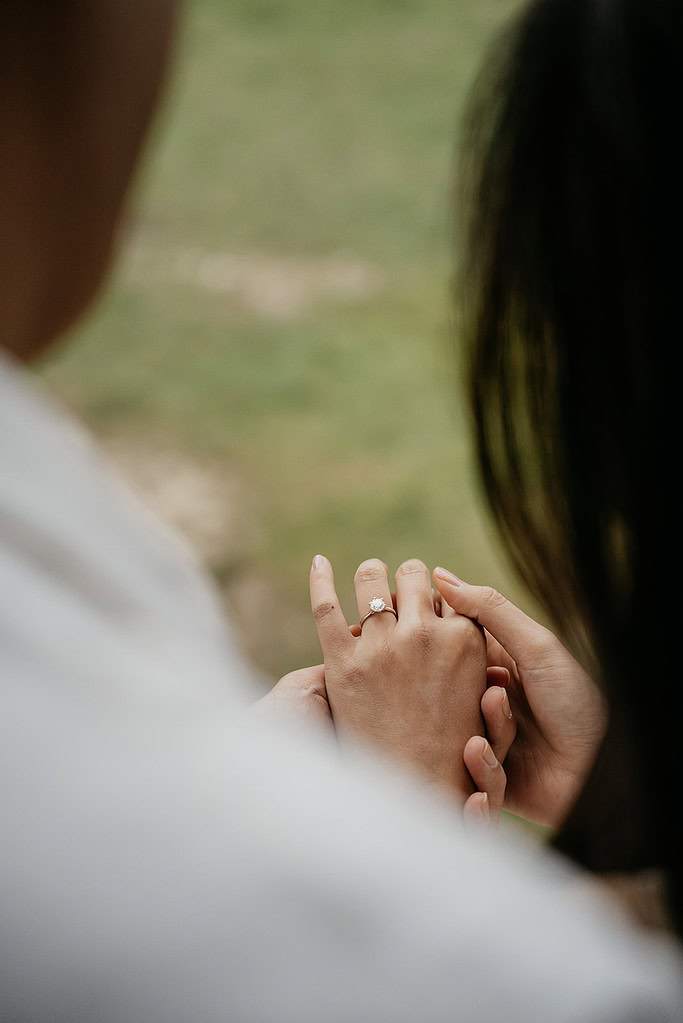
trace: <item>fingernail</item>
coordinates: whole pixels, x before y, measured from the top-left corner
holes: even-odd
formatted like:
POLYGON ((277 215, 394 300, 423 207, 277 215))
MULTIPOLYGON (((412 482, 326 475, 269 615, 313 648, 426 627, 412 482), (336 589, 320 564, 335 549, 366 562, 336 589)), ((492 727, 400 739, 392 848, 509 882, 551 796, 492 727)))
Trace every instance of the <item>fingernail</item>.
POLYGON ((497 766, 497 760, 493 751, 488 742, 482 738, 481 756, 484 761, 489 767, 493 768, 497 766))
POLYGON ((312 566, 315 570, 323 566, 325 560, 322 555, 316 554, 313 559, 312 566))
POLYGON ((504 715, 508 720, 512 719, 513 714, 511 709, 507 692, 503 687, 501 687, 502 693, 501 705, 504 715))
POLYGON ((458 586, 462 585, 463 581, 447 570, 441 567, 437 567, 435 570, 435 575, 446 582, 453 586, 458 586))

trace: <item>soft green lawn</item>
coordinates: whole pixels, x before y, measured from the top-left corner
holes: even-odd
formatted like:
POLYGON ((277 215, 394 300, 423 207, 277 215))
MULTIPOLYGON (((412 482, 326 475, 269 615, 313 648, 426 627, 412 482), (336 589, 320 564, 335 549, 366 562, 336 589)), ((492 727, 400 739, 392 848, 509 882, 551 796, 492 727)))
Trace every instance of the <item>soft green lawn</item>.
POLYGON ((207 553, 255 659, 271 675, 320 657, 308 615, 307 577, 311 556, 320 551, 333 558, 349 620, 356 618, 350 581, 357 562, 378 555, 394 567, 409 555, 448 565, 472 580, 488 580, 520 597, 489 545, 473 484, 466 424, 454 369, 448 288, 451 258, 450 198, 457 115, 487 38, 517 5, 511 0, 201 0, 188 11, 178 67, 144 177, 128 245, 112 288, 75 343, 52 359, 45 374, 126 462, 170 451, 200 467, 207 483, 187 528, 200 536, 204 517, 226 502, 225 532, 207 553))

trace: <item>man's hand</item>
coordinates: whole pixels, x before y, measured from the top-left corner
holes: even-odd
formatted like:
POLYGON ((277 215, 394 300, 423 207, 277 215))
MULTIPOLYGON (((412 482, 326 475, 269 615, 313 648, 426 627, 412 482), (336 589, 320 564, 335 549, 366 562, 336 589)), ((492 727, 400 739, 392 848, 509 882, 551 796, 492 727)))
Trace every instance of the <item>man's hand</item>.
POLYGON ((255 704, 254 709, 258 712, 282 714, 290 714, 331 730, 333 726, 326 690, 324 666, 319 665, 293 671, 279 680, 270 692, 255 704))

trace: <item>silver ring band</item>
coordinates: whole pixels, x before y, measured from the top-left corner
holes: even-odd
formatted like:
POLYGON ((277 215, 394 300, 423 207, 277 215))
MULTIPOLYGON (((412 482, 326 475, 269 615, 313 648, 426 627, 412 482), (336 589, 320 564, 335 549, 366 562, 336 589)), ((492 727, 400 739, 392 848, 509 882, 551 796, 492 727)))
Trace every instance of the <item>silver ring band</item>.
POLYGON ((359 626, 362 632, 363 626, 367 619, 376 614, 384 612, 389 612, 394 616, 397 621, 398 615, 395 609, 391 606, 387 605, 382 598, 376 597, 369 601, 370 611, 363 616, 359 623, 359 626))

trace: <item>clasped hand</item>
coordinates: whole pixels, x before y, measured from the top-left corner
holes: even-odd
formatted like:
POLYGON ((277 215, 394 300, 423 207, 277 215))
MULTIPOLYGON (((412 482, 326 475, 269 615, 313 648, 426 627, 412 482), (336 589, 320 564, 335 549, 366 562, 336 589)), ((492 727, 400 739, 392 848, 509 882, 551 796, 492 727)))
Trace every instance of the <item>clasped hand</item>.
POLYGON ((442 568, 434 570, 435 597, 428 568, 416 559, 399 566, 392 596, 385 564, 375 558, 361 564, 354 579, 360 618, 368 612, 370 600, 379 597, 398 612, 371 614, 362 628, 348 625, 341 610, 329 561, 320 555, 314 559, 310 579, 312 607, 325 664, 286 675, 263 702, 265 706, 279 705, 333 725, 341 743, 351 736, 395 758, 464 800, 465 815, 471 819, 496 820, 502 806, 546 825, 557 826, 568 812, 589 770, 606 727, 606 709, 598 689, 556 637, 492 589, 468 585, 442 568))

